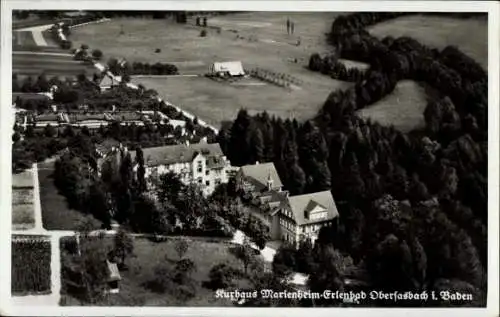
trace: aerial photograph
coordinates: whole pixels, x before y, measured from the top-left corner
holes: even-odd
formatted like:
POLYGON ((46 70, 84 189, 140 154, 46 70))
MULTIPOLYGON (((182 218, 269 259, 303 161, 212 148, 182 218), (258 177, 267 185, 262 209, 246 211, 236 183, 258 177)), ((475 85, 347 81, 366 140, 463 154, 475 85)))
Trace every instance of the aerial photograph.
POLYGON ((372 12, 178 11, 12 10, 12 128, 11 299, 12 306, 231 307, 396 307, 404 308, 487 307, 488 230, 488 13, 372 12))

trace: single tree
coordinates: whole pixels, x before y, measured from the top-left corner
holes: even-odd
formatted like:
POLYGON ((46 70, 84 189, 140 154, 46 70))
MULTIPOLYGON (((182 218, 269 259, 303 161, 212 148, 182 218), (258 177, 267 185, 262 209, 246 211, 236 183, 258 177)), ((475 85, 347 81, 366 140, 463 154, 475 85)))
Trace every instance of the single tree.
POLYGON ((133 255, 134 247, 134 243, 131 235, 121 228, 120 228, 116 234, 114 240, 114 254, 118 257, 120 261, 119 263, 122 268, 125 267, 125 261, 128 256, 133 255))
POLYGON ((188 251, 189 245, 186 239, 182 238, 182 239, 177 240, 175 244, 175 249, 179 257, 179 260, 182 260, 183 257, 186 253, 188 251))

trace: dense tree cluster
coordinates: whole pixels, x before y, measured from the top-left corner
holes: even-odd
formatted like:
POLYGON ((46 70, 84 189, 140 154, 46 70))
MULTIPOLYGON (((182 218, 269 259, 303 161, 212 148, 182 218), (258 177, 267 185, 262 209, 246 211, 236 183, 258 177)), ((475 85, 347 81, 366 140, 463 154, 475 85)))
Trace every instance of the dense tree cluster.
POLYGON ((108 68, 113 74, 122 76, 129 75, 127 76, 136 75, 175 75, 179 74, 178 69, 175 65, 167 63, 162 63, 158 62, 153 64, 148 63, 136 62, 131 63, 120 61, 114 58, 110 58, 107 63, 108 68))
POLYGON ((211 195, 210 200, 216 214, 229 222, 234 228, 242 231, 255 245, 261 249, 265 248, 266 243, 271 240, 269 229, 267 225, 260 219, 254 216, 250 212, 243 210, 248 207, 243 204, 235 188, 235 180, 232 178, 228 184, 222 184, 216 188, 215 192, 211 195))
POLYGON ((334 79, 343 80, 341 81, 359 82, 364 79, 365 71, 355 67, 347 68, 344 63, 340 62, 337 55, 333 54, 328 55, 321 57, 317 52, 311 55, 308 66, 310 70, 314 71, 318 71, 326 75, 330 75, 334 79))
MULTIPOLYGON (((234 165, 252 164, 256 161, 273 161, 286 187, 293 193, 311 192, 323 189, 331 189, 340 213, 340 225, 322 230, 315 250, 330 246, 342 257, 352 257, 353 274, 318 269, 316 265, 331 267, 337 265, 339 255, 312 257, 308 265, 297 265, 298 252, 280 250, 275 270, 283 272, 283 263, 292 270, 311 273, 311 288, 345 288, 350 279, 360 280, 356 284, 367 289, 401 290, 412 289, 418 290, 467 289, 475 294, 473 302, 461 302, 460 305, 484 305, 486 276, 487 180, 487 75, 477 63, 452 46, 439 51, 427 47, 410 38, 378 40, 360 28, 392 16, 360 13, 350 17, 337 18, 332 27, 331 39, 341 57, 370 63, 370 68, 365 77, 348 90, 332 92, 314 120, 299 124, 293 121, 270 118, 265 113, 251 117, 242 109, 231 126, 220 133, 219 142, 234 165), (390 93, 401 78, 423 81, 440 92, 441 97, 431 100, 424 114, 427 126, 425 131, 414 131, 407 134, 355 116, 355 111, 372 104, 390 93)), ((316 56, 312 62, 318 70, 322 57, 316 56)), ((427 305, 442 305, 430 301, 427 305)), ((395 303, 376 303, 382 305, 395 303)))

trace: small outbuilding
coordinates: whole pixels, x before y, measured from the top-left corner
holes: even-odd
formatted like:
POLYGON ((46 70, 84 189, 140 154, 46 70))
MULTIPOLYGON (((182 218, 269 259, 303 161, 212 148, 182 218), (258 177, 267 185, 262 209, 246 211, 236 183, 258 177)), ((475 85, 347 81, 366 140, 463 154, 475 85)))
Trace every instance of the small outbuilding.
POLYGON ((108 292, 112 294, 120 293, 119 292, 119 281, 121 280, 121 276, 118 269, 117 264, 108 260, 107 261, 108 270, 109 274, 107 282, 108 286, 108 292))
POLYGON ((225 76, 230 77, 244 76, 245 74, 241 61, 231 61, 227 62, 216 62, 211 65, 209 71, 211 75, 225 76))

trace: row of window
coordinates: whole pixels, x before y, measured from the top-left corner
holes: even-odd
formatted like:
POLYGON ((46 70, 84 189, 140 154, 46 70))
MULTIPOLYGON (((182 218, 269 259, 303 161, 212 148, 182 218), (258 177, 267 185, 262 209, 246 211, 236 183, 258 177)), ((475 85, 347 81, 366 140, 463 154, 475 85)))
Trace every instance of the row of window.
POLYGON ((295 225, 289 221, 286 220, 282 218, 280 218, 280 225, 290 230, 295 231, 295 225))
POLYGON ((297 228, 298 233, 303 233, 301 232, 308 233, 315 232, 319 230, 323 225, 321 224, 317 224, 302 226, 297 226, 293 224, 293 223, 282 218, 280 218, 280 224, 283 228, 284 227, 293 232, 297 228))
MULTIPOLYGON (((215 185, 220 185, 222 183, 221 179, 217 178, 219 179, 215 179, 215 185)), ((203 180, 200 176, 198 179, 198 183, 201 184, 203 184, 203 180)), ((206 186, 210 186, 210 180, 206 180, 205 183, 206 186)))

